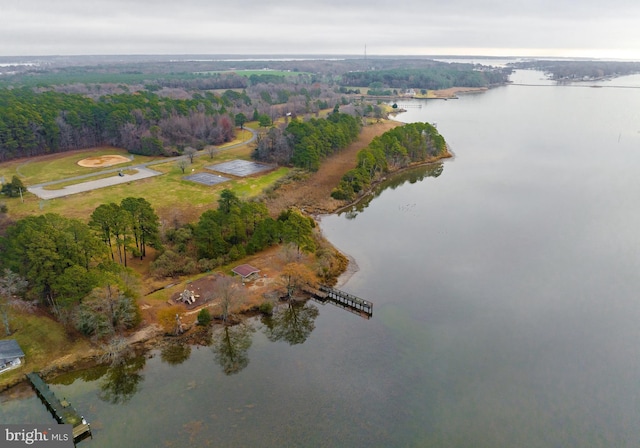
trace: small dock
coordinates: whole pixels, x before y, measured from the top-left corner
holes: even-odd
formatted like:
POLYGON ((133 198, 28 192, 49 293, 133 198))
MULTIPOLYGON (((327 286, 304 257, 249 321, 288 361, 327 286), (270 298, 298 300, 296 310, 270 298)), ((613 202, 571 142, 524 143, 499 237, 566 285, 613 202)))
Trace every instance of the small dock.
POLYGON ((318 290, 313 290, 312 293, 317 301, 324 303, 328 302, 347 310, 366 319, 370 319, 372 316, 373 303, 343 291, 324 285, 320 285, 318 290))
POLYGON ((73 428, 74 443, 92 435, 90 425, 65 398, 61 402, 38 373, 33 372, 26 375, 36 393, 55 419, 60 424, 71 424, 73 428))

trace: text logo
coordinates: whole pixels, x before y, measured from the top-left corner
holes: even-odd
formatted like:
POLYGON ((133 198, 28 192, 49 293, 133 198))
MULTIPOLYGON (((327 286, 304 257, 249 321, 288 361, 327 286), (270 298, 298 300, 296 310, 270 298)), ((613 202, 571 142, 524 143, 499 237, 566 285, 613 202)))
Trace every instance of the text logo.
POLYGON ((72 430, 72 425, 67 424, 61 425, 29 425, 31 424, 19 425, 16 424, 12 425, 0 425, 0 448, 28 447, 37 448, 74 448, 72 430))

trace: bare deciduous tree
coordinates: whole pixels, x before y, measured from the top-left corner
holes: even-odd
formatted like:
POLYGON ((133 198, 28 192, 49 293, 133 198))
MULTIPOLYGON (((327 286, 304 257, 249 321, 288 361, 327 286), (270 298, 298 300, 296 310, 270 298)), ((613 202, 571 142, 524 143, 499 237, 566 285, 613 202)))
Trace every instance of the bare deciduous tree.
POLYGON ((190 163, 192 164, 197 151, 195 148, 188 146, 190 147, 185 148, 184 153, 189 159, 190 163))
POLYGON ((7 336, 11 335, 11 331, 8 307, 9 308, 12 297, 25 289, 27 285, 27 281, 17 274, 8 269, 5 269, 2 277, 0 277, 0 313, 5 327, 5 331, 7 336))
POLYGON ((180 158, 176 163, 176 165, 181 171, 184 174, 187 167, 188 166, 188 162, 186 158, 180 158))
POLYGON ((224 322, 227 322, 228 318, 232 311, 240 305, 244 301, 246 293, 240 283, 235 278, 227 276, 222 276, 217 279, 214 291, 219 301, 221 312, 221 316, 224 322))

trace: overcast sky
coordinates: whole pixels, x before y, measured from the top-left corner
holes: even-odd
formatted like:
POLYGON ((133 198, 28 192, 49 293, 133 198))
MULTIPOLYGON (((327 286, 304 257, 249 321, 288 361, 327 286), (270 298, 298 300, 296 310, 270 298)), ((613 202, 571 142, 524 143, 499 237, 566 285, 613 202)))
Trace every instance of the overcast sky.
POLYGON ((365 46, 369 55, 426 55, 443 54, 476 55, 573 56, 640 59, 640 0, 385 0, 278 0, 0 0, 0 56, 31 55, 116 54, 363 54, 365 46))

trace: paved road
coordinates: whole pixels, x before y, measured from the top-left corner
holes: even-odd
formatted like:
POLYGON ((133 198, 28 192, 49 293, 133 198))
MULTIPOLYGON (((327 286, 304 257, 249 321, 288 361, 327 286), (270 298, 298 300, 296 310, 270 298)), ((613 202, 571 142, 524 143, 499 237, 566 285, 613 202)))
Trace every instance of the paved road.
MULTIPOLYGON (((141 166, 134 167, 138 171, 134 174, 125 174, 121 176, 116 175, 111 177, 75 184, 63 187, 59 189, 51 190, 46 190, 44 185, 29 187, 26 189, 36 195, 42 199, 52 199, 115 185, 155 176, 162 174, 161 172, 152 170, 141 166)), ((127 167, 127 170, 132 169, 127 167)))
MULTIPOLYGON (((132 166, 107 169, 89 174, 76 176, 38 184, 28 187, 27 190, 42 199, 52 199, 124 183, 155 176, 163 173, 147 168, 150 166, 175 161, 185 156, 179 156, 154 161, 132 166), (51 190, 46 190, 44 187, 66 182, 80 180, 111 173, 115 175, 101 179, 74 184, 59 189, 51 190), (116 174, 122 170, 137 170, 136 174, 120 176, 116 174)), ((253 134, 249 140, 225 147, 218 150, 229 150, 255 141, 257 134, 253 129, 245 128, 253 134)), ((207 154, 205 150, 201 150, 194 155, 197 157, 207 154)))

